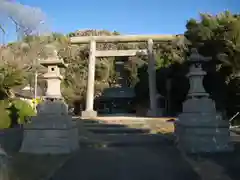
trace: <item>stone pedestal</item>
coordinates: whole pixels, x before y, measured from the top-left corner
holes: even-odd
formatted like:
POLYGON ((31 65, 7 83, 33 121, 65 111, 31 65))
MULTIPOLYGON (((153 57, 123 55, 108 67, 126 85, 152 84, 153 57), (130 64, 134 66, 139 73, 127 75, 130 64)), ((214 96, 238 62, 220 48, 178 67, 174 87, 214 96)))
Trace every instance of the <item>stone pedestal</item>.
POLYGON ((156 108, 156 110, 151 110, 150 108, 147 112, 147 116, 150 117, 161 117, 163 114, 163 109, 161 108, 156 108))
POLYGON ((159 94, 158 93, 155 97, 156 103, 157 101, 156 105, 156 109, 155 107, 154 109, 150 107, 148 110, 146 115, 150 117, 162 117, 163 115, 163 114, 165 107, 161 107, 164 106, 158 102, 161 102, 161 99, 165 98, 159 94))
POLYGON ((156 112, 154 110, 150 109, 148 109, 147 112, 146 116, 147 115, 149 117, 156 117, 156 112))
POLYGON ((216 152, 222 152, 231 151, 232 147, 230 143, 230 138, 229 125, 227 120, 222 119, 222 115, 216 112, 215 104, 212 100, 207 98, 197 99, 193 98, 186 101, 183 105, 183 111, 175 122, 175 134, 177 135, 177 139, 178 147, 186 152, 191 153, 216 152))
POLYGON ((190 71, 188 75, 190 86, 187 99, 183 104, 183 110, 175 122, 175 132, 177 139, 178 147, 188 153, 204 153, 225 152, 233 150, 233 148, 230 142, 230 138, 229 125, 228 120, 224 119, 223 118, 222 114, 217 112, 214 101, 207 96, 209 96, 205 91, 202 81, 204 76, 207 73, 202 70, 201 65, 207 58, 200 56, 197 52, 192 50, 192 54, 190 57, 191 66, 190 67, 190 71))
POLYGON ((74 121, 73 123, 71 116, 68 115, 66 106, 63 102, 59 101, 47 101, 38 106, 38 115, 32 118, 32 123, 24 125, 24 138, 20 152, 28 153, 41 154, 63 154, 70 153, 77 150, 79 148, 78 143, 78 130, 74 121))
POLYGON ((86 111, 82 111, 81 114, 82 119, 89 119, 97 117, 97 111, 91 110, 84 110, 86 111))

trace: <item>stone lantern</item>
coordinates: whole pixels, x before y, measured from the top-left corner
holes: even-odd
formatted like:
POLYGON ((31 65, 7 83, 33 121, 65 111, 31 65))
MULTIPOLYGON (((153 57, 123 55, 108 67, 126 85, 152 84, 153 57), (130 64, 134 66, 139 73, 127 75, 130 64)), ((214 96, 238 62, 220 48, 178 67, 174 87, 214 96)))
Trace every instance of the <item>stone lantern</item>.
POLYGON ((187 76, 189 78, 190 88, 188 93, 187 98, 183 104, 183 110, 175 122, 175 132, 177 139, 178 147, 188 153, 194 153, 217 152, 222 152, 231 151, 232 147, 230 143, 230 138, 229 125, 228 121, 224 119, 220 113, 216 111, 215 102, 209 98, 209 94, 205 90, 203 86, 203 79, 206 74, 202 69, 202 64, 207 61, 211 59, 211 58, 204 57, 199 54, 196 49, 191 49, 191 55, 189 59, 190 68, 189 72, 187 76))
POLYGON ((72 117, 68 115, 68 110, 67 106, 64 102, 61 94, 60 87, 62 77, 60 74, 60 67, 66 67, 62 59, 59 58, 55 49, 52 49, 51 53, 49 53, 47 58, 40 62, 43 66, 47 67, 48 71, 43 77, 47 82, 47 87, 45 99, 42 103, 37 106, 37 116, 31 118, 32 123, 24 125, 24 138, 22 143, 21 152, 27 153, 42 154, 63 154, 70 153, 78 149, 78 131, 76 125, 76 123, 72 121, 72 117))
POLYGON ((61 88, 60 89, 61 81, 63 78, 60 73, 60 68, 66 68, 66 64, 64 63, 62 59, 58 58, 56 50, 53 50, 53 55, 48 57, 47 59, 40 61, 40 64, 45 67, 46 67, 48 71, 43 76, 43 77, 47 82, 47 86, 46 97, 51 98, 58 99, 62 99, 61 88))

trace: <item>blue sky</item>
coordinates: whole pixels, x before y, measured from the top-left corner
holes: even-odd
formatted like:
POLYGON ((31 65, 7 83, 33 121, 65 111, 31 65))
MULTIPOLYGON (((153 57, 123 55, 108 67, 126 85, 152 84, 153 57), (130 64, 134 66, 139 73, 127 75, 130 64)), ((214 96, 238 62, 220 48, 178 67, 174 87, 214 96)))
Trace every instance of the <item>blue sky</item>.
POLYGON ((116 1, 112 0, 32 0, 19 0, 20 3, 39 7, 47 14, 50 27, 54 31, 66 33, 68 32, 72 32, 79 29, 98 29, 115 30, 125 34, 177 34, 184 33, 186 21, 192 17, 197 19, 199 12, 206 12, 215 14, 227 10, 234 12, 240 12, 240 0, 203 0, 199 1, 191 0, 123 0, 116 1))

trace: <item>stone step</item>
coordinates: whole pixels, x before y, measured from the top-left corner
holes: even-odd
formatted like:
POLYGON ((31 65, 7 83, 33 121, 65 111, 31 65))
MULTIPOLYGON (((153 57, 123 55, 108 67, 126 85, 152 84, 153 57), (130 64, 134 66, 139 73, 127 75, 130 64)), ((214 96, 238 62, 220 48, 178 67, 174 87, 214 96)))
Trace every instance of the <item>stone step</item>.
POLYGON ((113 134, 103 135, 99 134, 97 137, 100 139, 111 142, 136 142, 134 141, 143 142, 155 142, 162 141, 164 139, 173 139, 173 136, 166 135, 162 134, 124 134, 126 135, 120 134, 113 134))
POLYGON ((231 141, 236 142, 240 142, 240 134, 239 134, 235 132, 231 132, 230 130, 231 141))
POLYGON ((146 124, 146 121, 138 120, 128 120, 124 119, 126 120, 99 120, 99 122, 107 124, 146 124))
POLYGON ((239 134, 240 136, 240 128, 238 127, 234 128, 231 128, 230 131, 236 134, 239 134))
POLYGON ((146 124, 130 124, 126 125, 120 124, 105 124, 101 123, 99 124, 96 123, 92 124, 84 124, 84 127, 88 128, 95 127, 100 127, 105 128, 103 127, 107 128, 114 127, 118 128, 116 127, 120 128, 122 127, 131 128, 142 128, 146 127, 146 124))
POLYGON ((95 120, 88 120, 83 119, 79 120, 79 123, 88 124, 99 124, 99 121, 95 120))
POLYGON ((112 128, 113 127, 118 128, 127 127, 125 125, 115 124, 105 124, 101 123, 99 124, 96 123, 92 124, 84 124, 84 127, 89 128, 96 128, 94 127, 98 128, 96 127, 103 128, 112 128))
POLYGON ((133 125, 134 127, 135 125, 139 127, 140 126, 142 126, 148 124, 144 121, 131 121, 125 120, 119 121, 121 120, 113 121, 106 121, 98 120, 100 121, 94 120, 82 120, 78 122, 84 124, 84 126, 88 125, 92 125, 95 124, 95 125, 99 124, 103 125, 102 124, 114 125, 112 126, 117 125, 121 125, 126 126, 124 125, 131 126, 133 125))
POLYGON ((113 120, 109 121, 111 120, 106 121, 102 120, 79 120, 81 123, 86 124, 124 124, 122 125, 129 124, 146 124, 146 123, 145 121, 141 121, 125 120, 113 120))
POLYGON ((163 135, 157 135, 143 134, 139 134, 123 135, 115 134, 113 135, 98 135, 98 139, 80 139, 80 146, 99 147, 107 147, 126 146, 147 146, 152 145, 156 146, 164 144, 173 144, 174 142, 173 137, 171 137, 163 135))
POLYGON ((95 133, 110 134, 117 134, 121 133, 125 134, 140 133, 148 133, 151 131, 148 129, 135 129, 131 128, 119 127, 114 127, 108 128, 102 127, 104 128, 98 127, 90 127, 92 128, 88 128, 88 131, 95 133))

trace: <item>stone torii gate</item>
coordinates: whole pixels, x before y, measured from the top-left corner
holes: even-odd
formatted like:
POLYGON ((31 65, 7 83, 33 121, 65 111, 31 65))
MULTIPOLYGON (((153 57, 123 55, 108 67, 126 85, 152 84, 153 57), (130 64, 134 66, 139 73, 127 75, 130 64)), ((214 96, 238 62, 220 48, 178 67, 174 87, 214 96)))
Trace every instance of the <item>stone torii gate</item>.
POLYGON ((106 57, 127 56, 134 56, 139 52, 144 54, 148 56, 149 61, 148 66, 149 82, 150 104, 150 116, 157 116, 157 110, 156 87, 156 81, 155 60, 153 50, 153 41, 171 41, 175 40, 180 37, 177 35, 122 35, 118 36, 93 36, 71 37, 69 41, 73 44, 86 44, 90 43, 90 49, 88 67, 87 91, 86 96, 86 109, 82 113, 82 118, 92 118, 97 116, 97 112, 93 110, 94 104, 94 91, 95 73, 95 69, 96 57, 106 57), (145 42, 148 41, 148 49, 138 50, 134 49, 130 50, 108 50, 100 51, 96 50, 96 43, 102 43, 125 42, 125 43, 132 42, 145 42))

